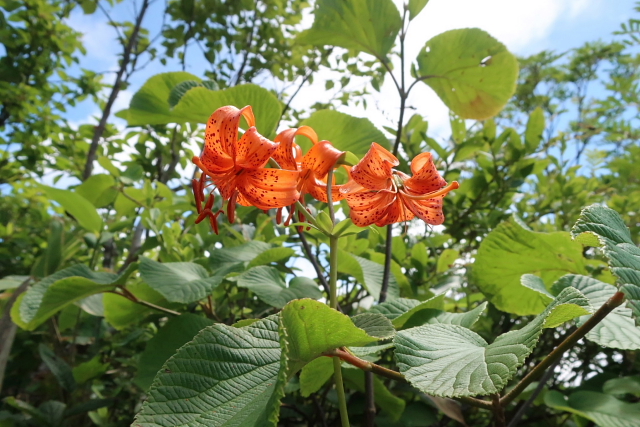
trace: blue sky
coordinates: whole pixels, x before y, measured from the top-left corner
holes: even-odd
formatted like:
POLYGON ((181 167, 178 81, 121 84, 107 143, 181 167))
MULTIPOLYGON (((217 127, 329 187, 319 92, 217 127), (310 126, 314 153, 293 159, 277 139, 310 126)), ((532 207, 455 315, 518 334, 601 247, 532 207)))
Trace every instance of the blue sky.
MULTIPOLYGON (((412 59, 428 39, 439 33, 453 28, 476 27, 484 29, 504 43, 513 52, 519 55, 532 54, 544 49, 562 52, 588 41, 613 39, 612 32, 618 29, 621 22, 632 16, 635 2, 631 0, 538 0, 534 2, 521 0, 431 0, 423 12, 412 23, 408 38, 407 57, 412 59)), ((98 71, 115 70, 118 47, 115 41, 115 32, 108 26, 106 17, 99 11, 92 15, 84 15, 78 8, 69 23, 83 33, 83 40, 88 50, 87 56, 82 57, 80 66, 98 71)), ((361 107, 340 108, 345 112, 362 117, 368 117, 378 124, 391 125, 397 114, 397 94, 388 78, 380 94, 372 95, 367 111, 361 107)), ((409 103, 427 117, 431 123, 430 128, 439 133, 448 130, 447 110, 426 85, 419 89, 414 91, 409 103)), ((180 70, 179 64, 174 61, 165 66, 156 61, 134 76, 128 89, 122 92, 117 101, 115 111, 126 107, 133 93, 152 75, 162 72, 180 70)), ((304 88, 294 103, 298 109, 327 98, 324 86, 324 78, 340 77, 326 70, 315 81, 314 85, 304 88)), ((98 106, 84 103, 68 112, 68 119, 75 123, 95 122, 94 116, 99 113, 98 106)), ((158 33, 161 22, 160 15, 165 2, 156 0, 144 22, 152 36, 158 33)), ((133 0, 125 0, 112 10, 114 20, 133 19, 133 0)), ((206 65, 194 47, 189 54, 190 59, 186 71, 201 76, 206 65)), ((302 22, 309 26, 313 18, 309 14, 302 22)), ((358 85, 357 79, 353 84, 358 85)))

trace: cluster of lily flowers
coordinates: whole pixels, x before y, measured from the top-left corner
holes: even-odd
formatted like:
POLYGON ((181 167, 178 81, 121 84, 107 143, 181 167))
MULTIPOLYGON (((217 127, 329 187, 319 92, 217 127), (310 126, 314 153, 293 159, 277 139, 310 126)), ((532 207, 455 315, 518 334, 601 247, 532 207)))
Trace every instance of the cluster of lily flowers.
MULTIPOLYGON (((200 178, 192 181, 198 214, 196 224, 208 217, 214 231, 218 233, 217 218, 224 210, 213 211, 214 195, 212 190, 205 201, 205 188, 214 185, 227 205, 227 218, 234 223, 236 204, 251 206, 264 210, 278 209, 277 218, 281 222, 283 208, 288 207, 290 212, 285 224, 291 220, 297 202, 304 203, 304 195, 308 194, 321 202, 329 203, 327 180, 330 171, 341 163, 346 153, 338 150, 328 141, 319 141, 316 132, 308 126, 284 130, 272 141, 258 133, 252 108, 248 106, 241 109, 231 106, 224 106, 215 111, 207 123, 204 149, 200 157, 193 157, 193 163, 202 170, 200 178), (308 137, 314 145, 304 156, 301 147, 294 141, 298 135, 308 137), (243 116, 249 127, 238 140, 240 121, 243 116)), ((459 188, 458 182, 447 183, 438 173, 430 153, 422 153, 411 161, 412 177, 393 168, 399 165, 398 159, 385 148, 374 142, 362 160, 352 167, 346 166, 350 179, 346 184, 336 185, 332 173, 331 203, 346 199, 350 209, 350 218, 355 225, 365 227, 374 224, 381 226, 410 220, 417 216, 430 225, 443 224, 443 198, 450 191, 459 188)))

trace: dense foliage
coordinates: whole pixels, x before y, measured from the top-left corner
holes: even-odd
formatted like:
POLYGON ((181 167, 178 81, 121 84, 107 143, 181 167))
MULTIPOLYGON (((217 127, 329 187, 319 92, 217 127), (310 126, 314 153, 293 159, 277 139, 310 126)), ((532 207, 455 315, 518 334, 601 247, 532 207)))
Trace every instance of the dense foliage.
MULTIPOLYGON (((517 59, 498 41, 480 29, 453 30, 432 38, 416 58, 405 58, 404 45, 412 36, 412 19, 429 12, 428 0, 409 0, 401 11, 389 0, 168 1, 130 0, 132 20, 117 21, 113 15, 120 5, 110 0, 0 0, 0 313, 0 426, 340 425, 385 426, 637 426, 640 419, 640 327, 640 187, 637 100, 640 96, 640 20, 623 22, 612 43, 591 42, 563 54, 549 51, 517 59), (415 175, 411 162, 429 151, 441 176, 438 188, 455 181, 461 183, 443 199, 444 223, 424 215, 396 225, 410 215, 381 212, 375 221, 364 221, 353 202, 361 193, 339 190, 354 176, 344 167, 315 170, 319 187, 336 178, 333 196, 320 192, 276 204, 210 190, 221 184, 213 154, 202 147, 213 131, 204 129, 213 112, 225 106, 252 106, 257 133, 281 145, 287 128, 310 129, 336 147, 330 164, 358 165, 376 141, 379 156, 396 159, 394 178, 415 175), (119 46, 116 69, 109 74, 78 67, 85 49, 69 17, 103 13, 119 46), (383 128, 337 110, 342 106, 364 106, 385 80, 397 88, 397 125, 383 128), (435 139, 424 115, 408 108, 410 91, 433 90, 450 110, 451 137, 435 139), (325 97, 295 108, 299 89, 328 74, 325 97), (68 119, 69 110, 89 104, 100 110, 95 120, 77 125, 68 119), (135 92, 127 108, 116 112, 116 101, 126 88, 135 92), (203 67, 196 74, 185 71, 191 63, 203 67), (314 17, 305 27, 305 13, 314 17)), ((274 153, 252 166, 274 176, 299 166, 274 153)), ((302 153, 311 153, 312 138, 290 136, 302 153)), ((408 197, 436 197, 407 190, 393 202, 409 207, 408 197)), ((241 132, 254 123, 237 115, 241 132)))

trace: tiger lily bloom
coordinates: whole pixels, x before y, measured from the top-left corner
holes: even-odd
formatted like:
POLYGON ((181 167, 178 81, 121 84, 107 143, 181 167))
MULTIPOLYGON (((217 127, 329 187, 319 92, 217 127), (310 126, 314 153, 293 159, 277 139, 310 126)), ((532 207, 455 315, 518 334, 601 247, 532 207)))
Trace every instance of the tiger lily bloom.
MULTIPOLYGON (((215 111, 208 121, 205 134, 205 145, 202 155, 191 159, 218 189, 223 199, 228 201, 227 213, 230 221, 234 220, 236 203, 245 206, 253 206, 265 210, 288 206, 298 201, 299 193, 296 188, 299 174, 298 170, 273 169, 264 167, 278 147, 278 144, 260 135, 255 128, 255 118, 250 105, 240 109, 232 106, 224 106, 215 111), (239 140, 238 131, 241 117, 245 118, 249 127, 239 140)), ((201 203, 204 198, 203 191, 205 186, 203 182, 198 184, 196 199, 201 203)), ((204 216, 212 216, 206 210, 205 205, 204 216)))
MULTIPOLYGON (((304 194, 309 194, 316 199, 325 203, 328 203, 327 188, 327 174, 345 152, 337 150, 328 140, 319 141, 316 133, 311 127, 302 126, 296 129, 288 129, 280 133, 274 140, 280 144, 272 156, 282 169, 298 170, 300 174, 296 188, 300 195, 301 202, 304 194), (301 147, 293 141, 297 135, 303 135, 310 139, 313 145, 303 157, 301 147)), ((341 200, 345 197, 338 192, 340 186, 333 186, 336 190, 332 195, 333 202, 341 200)), ((295 210, 292 205, 291 212, 295 210)))
POLYGON ((358 164, 353 167, 350 173, 352 179, 339 190, 345 195, 351 210, 351 219, 355 225, 363 227, 373 224, 380 226, 412 220, 415 216, 434 226, 444 223, 444 216, 442 210, 444 196, 450 191, 460 187, 456 180, 449 185, 438 173, 430 153, 423 153, 415 157, 411 164, 412 177, 402 172, 392 169, 400 163, 395 156, 377 143, 373 143, 370 149, 358 164))

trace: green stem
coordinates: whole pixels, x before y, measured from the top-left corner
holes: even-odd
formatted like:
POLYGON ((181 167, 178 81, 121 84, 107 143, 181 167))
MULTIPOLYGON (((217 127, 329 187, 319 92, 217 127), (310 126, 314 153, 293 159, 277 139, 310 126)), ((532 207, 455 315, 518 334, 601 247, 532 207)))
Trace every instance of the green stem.
POLYGON ((341 422, 342 427, 349 427, 350 425, 348 415, 348 410, 347 405, 346 398, 343 386, 343 382, 341 368, 341 360, 336 357, 333 358, 334 370, 334 376, 338 397, 339 406, 341 422))
MULTIPOLYGON (((329 282, 330 292, 330 307, 336 310, 338 305, 337 298, 337 284, 338 262, 338 237, 333 235, 329 235, 330 249, 330 278, 329 282)), ((334 377, 336 389, 338 396, 339 407, 342 427, 349 427, 349 422, 347 404, 344 389, 341 368, 341 362, 339 358, 334 358, 334 377)), ((335 212, 333 206, 332 190, 333 178, 333 169, 330 169, 327 180, 327 196, 329 211, 329 215, 332 222, 335 226, 335 212)))
POLYGON ((624 292, 616 292, 613 296, 598 309, 584 324, 568 337, 559 345, 528 374, 508 393, 500 399, 500 404, 504 407, 516 398, 529 384, 543 375, 545 371, 567 351, 571 348, 612 311, 616 308, 621 305, 625 298, 624 292))

